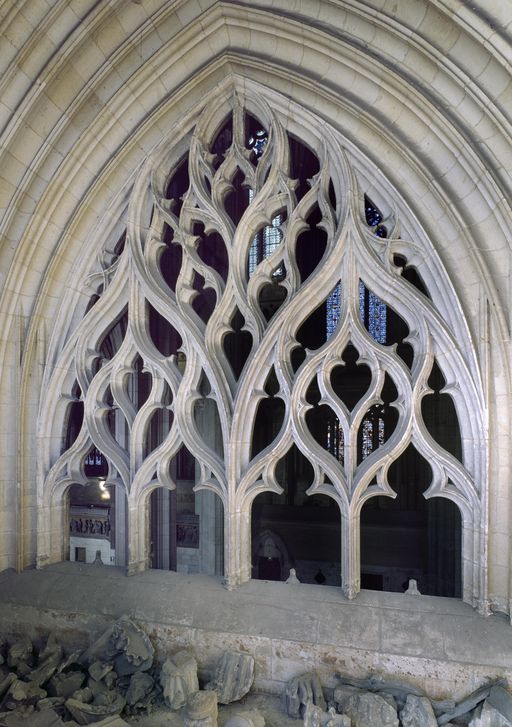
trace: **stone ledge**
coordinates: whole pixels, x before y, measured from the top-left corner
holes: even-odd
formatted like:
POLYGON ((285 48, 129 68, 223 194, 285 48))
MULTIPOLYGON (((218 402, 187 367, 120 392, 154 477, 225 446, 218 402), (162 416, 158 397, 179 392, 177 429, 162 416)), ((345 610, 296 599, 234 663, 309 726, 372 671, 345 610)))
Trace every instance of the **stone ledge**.
POLYGON ((231 592, 224 588, 220 578, 152 570, 127 578, 122 569, 65 562, 38 571, 0 572, 0 633, 17 633, 26 629, 33 636, 53 628, 63 633, 63 638, 87 640, 107 623, 125 613, 145 627, 155 644, 160 659, 186 645, 194 649, 202 672, 207 675, 221 651, 227 648, 246 650, 256 657, 256 688, 278 693, 289 678, 305 670, 318 669, 325 687, 334 687, 336 670, 362 678, 372 671, 409 680, 434 697, 463 696, 489 678, 504 676, 512 684, 512 627, 500 616, 484 618, 460 601, 445 598, 364 591, 353 601, 346 601, 339 588, 252 581, 231 592))

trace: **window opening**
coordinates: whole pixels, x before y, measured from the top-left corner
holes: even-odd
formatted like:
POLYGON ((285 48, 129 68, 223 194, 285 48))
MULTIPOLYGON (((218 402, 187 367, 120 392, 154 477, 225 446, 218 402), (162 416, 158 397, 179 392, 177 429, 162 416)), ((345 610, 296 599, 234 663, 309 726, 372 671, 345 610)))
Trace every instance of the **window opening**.
MULTIPOLYGON (((464 461, 466 442, 476 435, 458 409, 473 403, 478 385, 465 358, 470 347, 453 345, 453 331, 423 298, 428 294, 420 275, 424 267, 414 240, 414 268, 408 264, 409 243, 388 238, 388 217, 350 181, 349 160, 334 132, 329 144, 308 137, 311 147, 289 133, 262 99, 253 102, 262 119, 249 115, 234 98, 232 112, 206 109, 191 137, 190 152, 177 158, 172 170, 153 169, 148 173, 144 210, 133 204, 135 233, 123 237, 116 274, 106 279, 76 335, 74 362, 83 393, 67 377, 59 410, 63 449, 49 471, 48 492, 71 475, 83 492, 94 484, 99 508, 107 491, 119 509, 110 521, 128 532, 130 567, 137 569, 150 558, 154 567, 224 574, 232 586, 252 576, 286 579, 291 565, 304 583, 339 584, 343 570, 343 587, 349 598, 357 592, 359 579, 395 591, 413 566, 422 571, 425 593, 460 594, 462 517, 447 495, 466 502, 466 515, 480 508, 474 460, 464 461), (361 559, 352 550, 359 521, 350 514, 361 507, 361 559), (363 211, 370 234, 362 234, 359 224, 340 234, 363 211), (383 243, 401 272, 381 261, 383 243), (348 289, 357 295, 356 310, 342 297, 348 289), (230 542, 224 554, 224 523, 230 522, 230 542), (390 548, 379 552, 380 538, 390 536, 390 548), (384 497, 388 484, 397 494, 396 501, 384 497), (459 371, 457 399, 449 393, 459 371), (103 302, 107 294, 112 305, 112 320, 103 302), (414 564, 403 554, 417 547, 414 564), (421 426, 409 427, 412 409, 421 426), (456 550, 447 570, 440 563, 456 550), (404 527, 413 540, 399 540, 404 527)), ((441 273, 439 287, 455 297, 441 273)), ((68 361, 54 372, 73 370, 68 361)), ((85 545, 70 543, 69 554, 85 545)))

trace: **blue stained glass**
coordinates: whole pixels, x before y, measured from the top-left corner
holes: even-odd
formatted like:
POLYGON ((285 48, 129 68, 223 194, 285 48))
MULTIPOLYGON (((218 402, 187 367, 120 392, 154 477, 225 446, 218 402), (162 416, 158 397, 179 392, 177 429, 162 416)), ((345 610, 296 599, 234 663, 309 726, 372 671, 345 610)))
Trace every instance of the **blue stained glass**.
POLYGON ((248 140, 248 147, 253 150, 257 159, 261 157, 268 141, 268 136, 267 132, 263 129, 258 129, 255 134, 251 136, 248 140))
POLYGON ((339 321, 341 313, 341 286, 339 282, 327 299, 326 309, 326 331, 327 339, 331 337, 335 330, 339 321))
MULTIPOLYGON (((281 243, 282 235, 279 228, 284 219, 282 214, 278 214, 272 219, 271 224, 265 227, 254 236, 249 252, 248 268, 249 276, 253 274, 258 264, 271 255, 281 243)), ((253 150, 257 159, 261 157, 268 141, 268 133, 263 129, 259 129, 248 140, 248 147, 253 150)), ((282 277, 284 273, 282 266, 281 266, 273 273, 274 277, 282 277)), ((249 203, 251 203, 254 197, 254 191, 249 188, 249 203)))
POLYGON ((366 325, 370 335, 379 343, 386 344, 387 305, 378 298, 372 291, 366 289, 361 280, 360 282, 360 315, 362 322, 366 325))

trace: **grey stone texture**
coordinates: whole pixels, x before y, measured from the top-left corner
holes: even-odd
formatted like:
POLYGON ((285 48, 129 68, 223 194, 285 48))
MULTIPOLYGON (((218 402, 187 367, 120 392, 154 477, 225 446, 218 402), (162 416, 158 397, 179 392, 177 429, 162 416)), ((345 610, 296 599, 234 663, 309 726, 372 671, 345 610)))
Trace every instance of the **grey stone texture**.
POLYGON ((259 710, 255 709, 243 711, 231 717, 227 720, 224 727, 265 727, 265 719, 259 710))
POLYGON ((469 724, 469 727, 511 727, 512 723, 497 709, 486 700, 481 707, 477 708, 474 715, 469 724))
POLYGON ((187 701, 190 696, 199 690, 199 686, 197 672, 197 661, 191 653, 185 650, 182 650, 166 660, 163 665, 160 674, 160 684, 163 690, 163 696, 166 703, 171 709, 176 710, 180 709, 187 701))
POLYGON ((198 691, 191 695, 188 700, 183 712, 183 719, 184 727, 217 727, 218 712, 217 699, 217 695, 215 691, 207 690, 202 691, 198 691))
POLYGON ((408 695, 403 709, 400 713, 400 718, 402 727, 439 727, 430 701, 425 697, 420 697, 413 695, 408 695))
POLYGON ((315 672, 308 672, 292 678, 286 685, 283 695, 283 701, 285 710, 289 717, 296 718, 300 718, 304 716, 307 704, 310 703, 325 711, 327 707, 319 677, 315 672))
POLYGON ((219 704, 227 704, 239 700, 248 693, 252 686, 254 678, 254 658, 249 654, 243 652, 233 651, 225 651, 217 663, 215 670, 214 680, 207 685, 207 689, 216 691, 218 698, 219 704))
POLYGON ((348 697, 343 706, 344 713, 351 719, 351 727, 394 727, 398 727, 399 723, 396 708, 391 704, 389 700, 379 695, 366 692, 359 694, 355 694, 348 697))

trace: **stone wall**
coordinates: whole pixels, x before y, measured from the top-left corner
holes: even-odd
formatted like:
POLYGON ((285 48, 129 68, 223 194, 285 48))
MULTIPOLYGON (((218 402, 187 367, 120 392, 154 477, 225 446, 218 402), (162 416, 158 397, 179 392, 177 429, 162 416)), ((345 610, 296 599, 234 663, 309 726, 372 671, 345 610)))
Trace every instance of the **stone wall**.
POLYGON ((101 634, 108 624, 125 614, 141 625, 151 638, 159 662, 183 648, 191 648, 197 659, 201 678, 208 679, 220 655, 226 649, 249 652, 255 659, 255 690, 281 694, 287 681, 305 671, 316 670, 325 688, 332 688, 337 684, 336 672, 362 679, 374 673, 418 686, 433 698, 462 698, 490 679, 502 677, 512 684, 510 657, 512 650, 512 631, 506 619, 496 615, 486 619, 461 602, 451 599, 364 591, 352 602, 345 600, 338 588, 253 581, 234 591, 227 591, 215 577, 150 571, 128 578, 119 569, 67 563, 49 567, 45 572, 6 573, 0 574, 0 633, 8 635, 26 633, 33 639, 55 630, 65 646, 85 645, 101 634))

